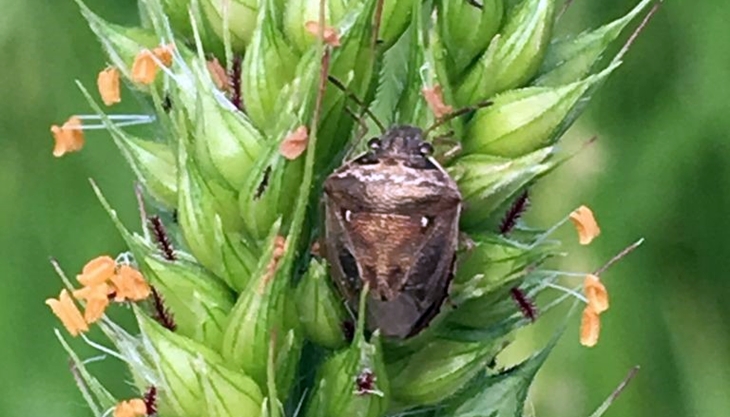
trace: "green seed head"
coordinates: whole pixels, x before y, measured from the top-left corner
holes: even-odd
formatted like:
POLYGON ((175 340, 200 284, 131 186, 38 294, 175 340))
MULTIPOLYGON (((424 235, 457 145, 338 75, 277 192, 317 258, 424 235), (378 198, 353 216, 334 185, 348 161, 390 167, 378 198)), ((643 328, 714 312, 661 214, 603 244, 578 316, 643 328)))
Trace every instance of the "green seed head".
MULTIPOLYGON (((565 160, 556 143, 607 78, 620 65, 624 50, 605 66, 600 55, 651 2, 642 0, 628 14, 595 30, 557 40, 553 36, 555 0, 416 1, 140 0, 143 28, 127 28, 104 21, 78 1, 83 14, 118 72, 148 104, 144 116, 111 114, 81 87, 96 115, 77 117, 73 129, 54 126, 56 140, 78 139, 66 151, 81 149, 83 138, 77 129, 106 128, 139 180, 144 229, 136 234, 125 226, 94 184, 98 196, 130 250, 121 257, 126 268, 134 268, 151 297, 134 307, 140 335, 131 334, 102 314, 88 324, 78 307, 88 311, 89 299, 68 300, 68 294, 94 290, 63 277, 68 291, 48 303, 74 335, 96 322, 113 346, 109 352, 128 364, 131 378, 141 394, 151 386, 158 391, 157 414, 162 417, 236 416, 299 417, 392 417, 419 415, 508 417, 522 414, 528 386, 554 344, 513 368, 494 367, 499 354, 521 329, 568 296, 551 293, 568 274, 542 267, 546 259, 561 254, 551 232, 574 217, 567 216, 547 231, 526 227, 520 216, 526 210, 529 188, 565 160), (428 266, 407 267, 418 272, 402 285, 388 282, 393 293, 421 300, 418 292, 436 291, 437 305, 421 306, 420 334, 405 339, 381 338, 379 331, 366 332, 367 290, 360 289, 360 316, 351 317, 325 263, 309 253, 312 242, 330 238, 332 225, 321 226, 323 181, 340 165, 367 150, 367 139, 395 124, 420 127, 431 152, 423 151, 428 170, 444 169, 455 182, 462 200, 452 223, 445 225, 453 252, 420 244, 440 215, 415 204, 411 210, 424 229, 412 235, 409 249, 441 262, 440 285, 428 286, 428 266), (130 118, 155 124, 139 132, 118 121, 130 118), (342 330, 351 320, 357 321, 353 336, 342 330)), ((339 261, 347 281, 360 279, 367 265, 352 259, 379 253, 352 232, 362 225, 349 218, 368 204, 342 205, 342 247, 326 256, 339 261)), ((118 400, 93 377, 63 338, 59 337, 75 363, 77 382, 95 415, 111 414, 118 400)), ((599 318, 579 289, 564 291, 586 302, 595 335, 599 318)), ((96 306, 116 303, 115 294, 102 287, 96 306)), ((119 261, 102 256, 115 278, 119 261)), ((395 222, 408 223, 401 212, 389 214, 395 222)), ((365 193, 362 200, 383 198, 365 193)))

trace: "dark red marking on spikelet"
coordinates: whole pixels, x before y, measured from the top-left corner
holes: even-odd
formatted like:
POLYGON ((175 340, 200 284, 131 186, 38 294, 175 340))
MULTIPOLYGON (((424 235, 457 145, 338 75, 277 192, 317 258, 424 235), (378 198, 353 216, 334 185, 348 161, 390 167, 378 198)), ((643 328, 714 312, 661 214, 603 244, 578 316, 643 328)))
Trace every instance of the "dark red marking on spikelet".
POLYGON ((169 113, 172 110, 173 104, 171 97, 169 93, 164 95, 162 102, 162 108, 165 113, 169 113))
POLYGON ((355 391, 357 395, 363 395, 371 393, 375 390, 375 385, 376 377, 373 371, 368 368, 364 368, 358 375, 355 379, 356 390, 355 391))
POLYGON ((234 106, 241 111, 245 111, 242 95, 242 87, 241 83, 242 71, 242 57, 240 54, 236 54, 233 59, 230 77, 229 78, 231 93, 231 101, 234 106))
POLYGON ((268 186, 268 184, 272 168, 269 166, 265 169, 263 177, 261 181, 257 187, 256 191, 253 197, 254 200, 258 200, 263 194, 268 186))
POLYGON ((146 409, 146 414, 149 416, 155 415, 157 412, 157 390, 155 386, 151 385, 144 394, 143 399, 146 409))
POLYGON ((172 313, 169 308, 165 306, 163 297, 152 285, 151 289, 153 313, 153 318, 161 325, 169 330, 174 331, 176 330, 176 324, 172 313))
POLYGON ((350 343, 353 341, 355 333, 355 323, 351 320, 346 320, 341 323, 341 327, 343 332, 343 334, 347 342, 350 343))
POLYGON ((176 261, 176 256, 171 241, 159 216, 155 215, 148 218, 149 228, 152 233, 157 244, 165 259, 171 261, 176 261))
POLYGON ((523 291, 516 287, 515 287, 510 290, 511 296, 521 311, 524 317, 530 320, 531 322, 535 322, 539 313, 534 303, 523 291))
POLYGON ((524 190, 514 201, 505 215, 499 227, 499 233, 503 235, 509 233, 515 226, 520 217, 524 214, 529 205, 529 195, 527 190, 524 190))
POLYGON ((495 369, 497 365, 496 356, 493 356, 487 364, 486 367, 493 370, 494 369, 495 369))
POLYGON ((467 0, 467 3, 473 6, 478 9, 482 10, 484 6, 475 0, 467 0))

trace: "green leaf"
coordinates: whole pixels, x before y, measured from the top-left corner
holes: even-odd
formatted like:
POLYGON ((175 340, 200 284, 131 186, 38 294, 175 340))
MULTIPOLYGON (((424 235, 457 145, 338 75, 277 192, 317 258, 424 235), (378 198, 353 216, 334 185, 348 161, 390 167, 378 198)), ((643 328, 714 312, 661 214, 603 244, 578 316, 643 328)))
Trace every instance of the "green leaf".
POLYGON ((407 124, 419 126, 425 126, 433 117, 424 100, 422 94, 423 83, 421 77, 421 68, 427 62, 425 53, 427 46, 426 40, 427 32, 427 20, 431 13, 419 0, 413 3, 412 21, 410 30, 404 36, 410 36, 407 75, 400 80, 403 85, 401 97, 395 110, 396 116, 394 120, 396 124, 407 124))
POLYGON ((437 327, 437 332, 440 337, 461 342, 478 342, 506 338, 515 330, 531 323, 523 314, 511 296, 510 291, 517 284, 508 284, 480 297, 468 300, 455 309, 445 317, 443 323, 437 327))
MULTIPOLYGON (((539 269, 524 269, 513 274, 511 280, 479 297, 469 299, 445 315, 443 322, 437 328, 437 332, 440 337, 466 342, 475 342, 505 338, 512 338, 511 333, 518 328, 532 324, 531 318, 527 317, 521 306, 513 297, 512 289, 518 288, 524 295, 528 302, 534 300, 545 287, 546 283, 552 283, 559 273, 552 271, 546 271, 539 269)), ((544 314, 550 307, 540 310, 544 314)))
MULTIPOLYGON (((189 11, 193 4, 192 0, 160 0, 161 5, 174 31, 186 37, 191 37, 193 32, 191 24, 189 11)), ((140 1, 140 14, 149 13, 146 7, 142 7, 148 3, 147 1, 140 1)))
MULTIPOLYGON (((410 34, 414 30, 412 24, 401 38, 389 49, 385 53, 382 60, 375 97, 370 107, 371 112, 386 126, 393 125, 397 114, 396 109, 403 93, 407 87, 409 78, 410 58, 412 54, 412 44, 414 37, 410 34)), ((377 131, 376 127, 372 122, 368 121, 369 130, 377 131)))
POLYGON ((638 365, 631 369, 626 377, 604 402, 592 413, 590 417, 602 417, 612 404, 616 401, 618 397, 628 384, 636 375, 640 368, 638 365))
POLYGON ((174 261, 165 260, 158 255, 159 249, 152 243, 144 240, 141 236, 129 232, 120 221, 96 185, 92 183, 95 192, 123 238, 134 255, 135 260, 146 279, 160 291, 167 307, 171 309, 179 333, 192 339, 217 348, 220 344, 225 323, 233 304, 233 296, 230 290, 216 277, 186 257, 183 253, 176 251, 175 255, 179 257, 174 261))
MULTIPOLYGON (((305 173, 305 158, 299 157, 292 161, 285 159, 279 152, 281 141, 285 140, 286 136, 300 126, 309 124, 318 90, 320 61, 312 51, 302 58, 296 70, 296 79, 279 93, 279 98, 273 131, 267 138, 265 147, 256 161, 239 193, 238 208, 248 235, 255 239, 263 239, 277 219, 281 217, 286 230, 294 216, 292 208, 297 201, 301 200, 304 196, 301 192, 303 184, 310 186, 309 181, 302 178, 305 173)), ((313 144, 316 140, 310 132, 307 153, 314 148, 313 144)))
POLYGON ((347 94, 329 83, 324 95, 318 128, 319 149, 317 155, 316 170, 330 172, 343 156, 343 150, 351 139, 354 119, 345 109, 351 108, 356 115, 361 113, 357 106, 349 101, 348 94, 352 94, 362 101, 367 102, 376 72, 376 63, 380 57, 380 47, 373 45, 374 28, 372 22, 374 12, 378 0, 368 0, 360 2, 353 2, 341 24, 340 46, 332 49, 330 62, 329 75, 335 78, 345 86, 347 94))
POLYGON ((497 375, 491 376, 483 375, 472 382, 469 387, 455 396, 452 400, 448 401, 443 415, 450 417, 522 417, 525 403, 528 394, 528 390, 536 374, 557 342, 559 337, 555 337, 542 351, 516 366, 497 375))

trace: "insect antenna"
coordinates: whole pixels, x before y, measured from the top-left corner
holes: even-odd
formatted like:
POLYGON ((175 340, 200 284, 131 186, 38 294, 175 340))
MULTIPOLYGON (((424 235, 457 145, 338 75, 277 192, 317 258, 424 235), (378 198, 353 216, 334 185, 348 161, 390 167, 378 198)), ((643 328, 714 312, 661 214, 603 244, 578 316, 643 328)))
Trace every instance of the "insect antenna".
MULTIPOLYGON (((338 88, 345 93, 348 98, 361 107, 362 112, 365 114, 377 125, 381 132, 382 135, 387 129, 383 124, 369 109, 367 105, 341 82, 335 77, 329 74, 328 80, 338 88)), ((358 123, 363 124, 362 120, 358 120, 358 123)), ((360 119, 357 116, 356 119, 360 119)))
MULTIPOLYGON (((353 148, 366 136, 369 129, 367 125, 361 117, 356 114, 349 108, 345 106, 345 111, 353 118, 360 127, 358 133, 354 142, 352 146, 353 148)), ((349 154, 351 150, 348 150, 347 154, 349 154)))
POLYGON ((454 119, 483 108, 491 106, 493 102, 489 100, 485 100, 476 104, 472 106, 468 106, 454 111, 438 119, 429 127, 424 131, 424 136, 427 137, 430 132, 441 126, 454 119))
MULTIPOLYGON (((330 74, 328 80, 347 95, 345 96, 359 106, 361 111, 371 119, 379 129, 381 134, 385 133, 386 129, 382 122, 372 113, 364 102, 352 92, 339 80, 330 74)), ((361 142, 363 138, 367 135, 369 129, 362 117, 346 106, 345 111, 357 122, 360 127, 356 136, 350 145, 346 149, 344 153, 346 159, 348 159, 361 142)))

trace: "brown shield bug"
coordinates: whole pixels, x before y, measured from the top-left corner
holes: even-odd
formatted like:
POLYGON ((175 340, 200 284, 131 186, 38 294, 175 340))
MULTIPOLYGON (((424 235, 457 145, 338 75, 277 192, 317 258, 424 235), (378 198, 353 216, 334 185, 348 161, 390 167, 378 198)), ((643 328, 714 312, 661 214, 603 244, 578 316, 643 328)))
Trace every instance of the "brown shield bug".
POLYGON ((365 282, 369 283, 366 318, 369 330, 379 329, 385 336, 405 338, 415 335, 425 328, 437 314, 446 297, 453 270, 462 200, 455 182, 431 155, 434 148, 424 140, 423 130, 410 126, 391 127, 382 137, 369 140, 369 151, 344 164, 326 179, 324 186, 325 225, 324 244, 325 254, 331 266, 331 274, 352 313, 357 313, 359 296, 365 282))

